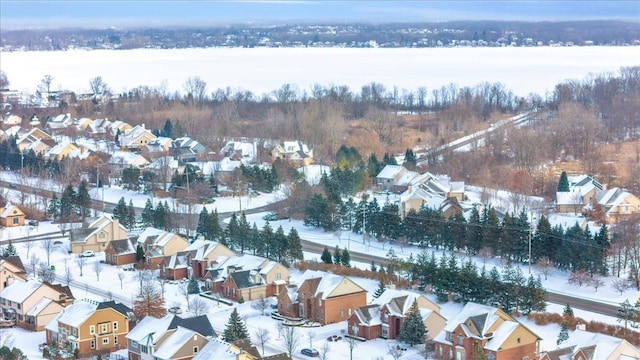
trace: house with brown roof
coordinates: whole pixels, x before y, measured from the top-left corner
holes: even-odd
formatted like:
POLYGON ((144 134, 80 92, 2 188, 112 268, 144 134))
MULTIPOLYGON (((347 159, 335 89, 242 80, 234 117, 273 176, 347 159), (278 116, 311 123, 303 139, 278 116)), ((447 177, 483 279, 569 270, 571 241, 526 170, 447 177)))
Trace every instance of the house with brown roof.
POLYGON ((92 250, 96 252, 104 252, 107 246, 110 241, 128 239, 128 232, 126 228, 120 224, 118 219, 114 219, 109 215, 104 214, 90 224, 86 228, 74 229, 70 230, 71 246, 71 252, 78 254, 88 250, 92 250))
POLYGON ((0 260, 0 292, 10 285, 16 280, 27 281, 26 271, 22 262, 19 256, 11 256, 0 260))
POLYGON ((487 358, 492 360, 533 359, 538 359, 540 352, 540 337, 511 316, 499 309, 475 303, 469 302, 464 307, 454 318, 450 320, 441 332, 436 335, 433 340, 435 347, 435 359, 453 359, 460 358, 471 359, 476 348, 480 347, 487 358))
POLYGON ((373 339, 379 337, 390 339, 394 339, 398 338, 403 323, 414 301, 416 302, 428 333, 433 335, 439 333, 444 327, 446 323, 446 319, 440 314, 440 307, 421 294, 411 291, 390 289, 386 289, 381 296, 376 299, 369 305, 356 309, 349 318, 348 323, 348 334, 368 339, 373 339))
POLYGON ((307 270, 301 277, 302 283, 298 286, 282 286, 278 297, 278 310, 281 315, 294 318, 299 317, 324 325, 347 320, 355 310, 366 305, 366 290, 347 277, 316 271, 307 270))
POLYGON ((192 274, 191 259, 194 253, 193 251, 180 251, 172 255, 163 257, 159 264, 161 278, 171 280, 176 280, 190 278, 192 274))
POLYGON ((126 336, 129 332, 132 319, 132 310, 123 304, 112 301, 98 302, 94 300, 82 299, 67 307, 45 326, 47 344, 69 344, 72 351, 78 349, 79 353, 85 356, 116 351, 126 346, 126 336))
POLYGON ((24 281, 16 280, 0 292, 0 307, 5 318, 16 320, 16 325, 34 331, 42 331, 47 323, 60 313, 64 308, 72 303, 74 299, 68 287, 35 281, 24 281))
POLYGON ((218 259, 219 263, 208 273, 212 275, 215 273, 215 278, 204 280, 209 284, 206 288, 212 288, 215 293, 221 291, 223 296, 233 300, 238 301, 242 298, 246 301, 272 296, 278 293, 279 289, 288 283, 289 271, 284 265, 262 257, 245 254, 225 258, 219 257, 218 259))
POLYGON ((120 239, 118 240, 112 240, 108 242, 105 251, 105 259, 106 263, 111 265, 118 266, 133 264, 136 262, 136 244, 135 240, 131 239, 120 239))
POLYGON ((6 227, 10 227, 23 226, 25 222, 25 215, 20 208, 14 205, 7 203, 4 207, 0 207, 0 225, 6 227))
POLYGON ((631 344, 626 340, 603 334, 586 331, 585 324, 578 324, 575 330, 566 341, 560 344, 558 349, 544 352, 541 355, 540 360, 589 360, 594 359, 603 360, 640 359, 640 350, 631 344))

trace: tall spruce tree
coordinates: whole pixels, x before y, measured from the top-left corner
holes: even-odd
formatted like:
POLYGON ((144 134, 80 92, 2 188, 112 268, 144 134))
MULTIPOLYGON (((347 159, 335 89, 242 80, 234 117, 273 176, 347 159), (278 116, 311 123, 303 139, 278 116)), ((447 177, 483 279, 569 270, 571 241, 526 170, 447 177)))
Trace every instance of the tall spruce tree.
POLYGON ((561 174, 557 188, 557 192, 569 192, 570 190, 570 185, 568 179, 567 174, 564 170, 561 174))
POLYGON ((128 213, 129 213, 124 197, 121 197, 120 199, 114 208, 113 213, 113 218, 119 221, 119 223, 129 230, 130 226, 130 225, 128 221, 128 213))
POLYGON ((373 296, 375 299, 379 298, 386 289, 386 287, 382 279, 381 277, 378 286, 373 295, 373 296))
POLYGON ((60 214, 60 202, 57 197, 55 193, 49 202, 49 205, 47 209, 47 215, 50 216, 53 222, 56 222, 60 214))
POLYGON ((244 322, 239 315, 236 308, 234 308, 230 316, 227 324, 224 330, 222 339, 227 342, 231 342, 242 339, 247 339, 249 336, 244 322))
POLYGON ((209 218, 209 214, 207 209, 204 205, 200 213, 196 230, 196 234, 202 236, 206 238, 207 229, 209 218))
POLYGON ((333 257, 333 263, 336 264, 340 265, 342 262, 342 253, 338 246, 336 245, 334 250, 333 257))
POLYGON ((346 267, 351 267, 350 262, 350 255, 349 251, 345 248, 343 248, 341 256, 341 264, 346 267))
POLYGON ((154 214, 155 210, 154 210, 152 201, 149 199, 147 199, 146 203, 141 215, 142 220, 144 228, 145 227, 152 227, 154 224, 154 214))
POLYGON ((325 246, 321 255, 321 259, 324 263, 328 264, 332 264, 333 263, 332 258, 332 256, 327 246, 325 246))
POLYGON ((288 237, 289 258, 294 261, 303 259, 303 253, 301 244, 301 240, 297 231, 295 228, 291 228, 291 229, 287 237, 288 237))
POLYGON ((567 326, 565 322, 564 321, 561 325, 561 329, 557 340, 557 345, 559 345, 567 340, 568 340, 569 336, 567 326))
POLYGON ((129 228, 131 228, 135 227, 136 223, 136 215, 135 208, 133 204, 132 199, 130 199, 129 205, 127 209, 127 223, 129 224, 129 228))
POLYGON ((82 221, 85 219, 89 212, 91 205, 91 199, 88 190, 86 181, 82 180, 78 188, 76 196, 75 202, 79 210, 82 221))
POLYGON ((424 336, 427 330, 424 323, 418 307, 417 300, 414 300, 408 312, 404 322, 402 323, 399 336, 399 340, 405 342, 411 346, 422 343, 424 339, 424 336))

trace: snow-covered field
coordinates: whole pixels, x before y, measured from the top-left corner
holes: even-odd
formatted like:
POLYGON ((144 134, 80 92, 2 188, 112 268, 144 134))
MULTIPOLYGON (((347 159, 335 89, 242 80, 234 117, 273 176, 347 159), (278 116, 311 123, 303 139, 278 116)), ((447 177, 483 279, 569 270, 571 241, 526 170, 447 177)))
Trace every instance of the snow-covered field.
POLYGON ((53 75, 52 89, 62 89, 89 93, 89 80, 101 75, 115 94, 143 85, 159 87, 163 82, 168 93, 184 92, 183 84, 190 77, 198 76, 206 82, 210 91, 226 87, 248 89, 258 95, 273 91, 288 83, 308 92, 313 84, 328 85, 347 85, 353 91, 359 91, 362 85, 372 82, 380 83, 391 89, 396 86, 400 89, 415 90, 423 86, 429 90, 453 83, 463 86, 474 86, 483 82, 500 82, 520 96, 536 93, 544 97, 557 83, 569 79, 582 80, 588 73, 616 72, 622 66, 640 65, 640 47, 509 47, 505 48, 396 48, 392 49, 326 48, 222 48, 158 50, 154 49, 35 52, 0 52, 0 69, 6 72, 13 88, 33 92, 45 74, 53 75))

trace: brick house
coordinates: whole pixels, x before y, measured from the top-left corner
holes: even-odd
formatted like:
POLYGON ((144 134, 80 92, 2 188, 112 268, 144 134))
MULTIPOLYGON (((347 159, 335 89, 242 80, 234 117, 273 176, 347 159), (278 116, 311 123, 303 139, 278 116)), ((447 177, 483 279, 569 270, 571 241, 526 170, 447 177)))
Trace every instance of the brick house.
POLYGON ((560 345, 559 349, 543 352, 539 360, 576 360, 595 359, 597 353, 597 359, 606 360, 635 359, 640 358, 640 350, 626 340, 603 334, 586 331, 586 326, 583 324, 578 324, 575 331, 571 333, 568 339, 560 345))
POLYGON ((141 245, 145 253, 145 261, 148 266, 153 269, 157 269, 163 258, 185 250, 189 244, 184 238, 177 234, 154 228, 149 227, 142 232, 137 239, 137 245, 141 245))
POLYGON ((79 349, 80 354, 89 354, 116 351, 126 346, 126 336, 129 332, 132 310, 124 305, 113 301, 101 302, 86 299, 82 299, 67 307, 45 327, 47 343, 70 344, 72 350, 79 349))
POLYGON ((191 260, 191 256, 193 256, 193 252, 189 251, 181 251, 170 256, 166 256, 159 262, 160 274, 161 279, 176 280, 190 278, 192 273, 190 265, 191 260))
POLYGON ((440 307, 431 301, 423 295, 409 291, 403 291, 391 289, 386 289, 379 298, 373 300, 372 304, 359 308, 349 317, 348 324, 348 334, 358 336, 367 339, 373 339, 378 337, 382 337, 388 339, 394 339, 398 338, 403 323, 414 301, 416 301, 428 333, 434 335, 440 332, 444 327, 446 323, 446 319, 440 314, 440 307))
POLYGON ((299 287, 282 287, 278 296, 278 310, 281 315, 289 317, 299 317, 324 325, 347 320, 356 309, 366 305, 366 290, 347 277, 315 271, 308 270, 302 276, 303 281, 299 287))
POLYGON ((204 278, 208 269, 215 268, 218 264, 218 259, 221 257, 227 258, 228 257, 236 256, 236 253, 227 247, 219 243, 207 240, 196 240, 183 251, 193 251, 195 252, 193 256, 191 265, 193 269, 193 274, 198 278, 204 278))
POLYGON ((285 286, 288 282, 289 274, 289 269, 283 265, 265 258, 247 254, 237 256, 233 256, 225 259, 219 258, 220 264, 217 265, 218 272, 209 271, 212 276, 211 280, 205 279, 205 282, 211 284, 213 289, 219 289, 223 296, 238 301, 242 295, 245 301, 258 299, 261 297, 269 297, 275 295, 279 292, 280 288, 285 286))
POLYGON ((454 318, 449 321, 443 330, 434 337, 433 341, 435 345, 435 358, 441 360, 448 360, 462 358, 471 359, 475 348, 480 346, 488 360, 501 360, 524 359, 534 360, 539 359, 541 338, 502 310, 475 303, 469 302, 464 307, 454 318))
POLYGON ((120 266, 130 264, 134 264, 136 261, 136 243, 131 239, 123 239, 119 240, 113 240, 108 243, 105 252, 105 259, 106 263, 112 265, 116 266, 120 266))

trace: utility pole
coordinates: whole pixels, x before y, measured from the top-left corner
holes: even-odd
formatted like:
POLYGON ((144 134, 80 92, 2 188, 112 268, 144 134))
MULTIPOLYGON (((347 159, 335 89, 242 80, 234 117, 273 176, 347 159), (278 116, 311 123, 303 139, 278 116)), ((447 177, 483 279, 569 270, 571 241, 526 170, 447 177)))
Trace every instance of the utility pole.
POLYGON ((363 207, 363 244, 365 244, 366 238, 366 215, 367 197, 367 193, 363 194, 363 202, 364 200, 363 207))

